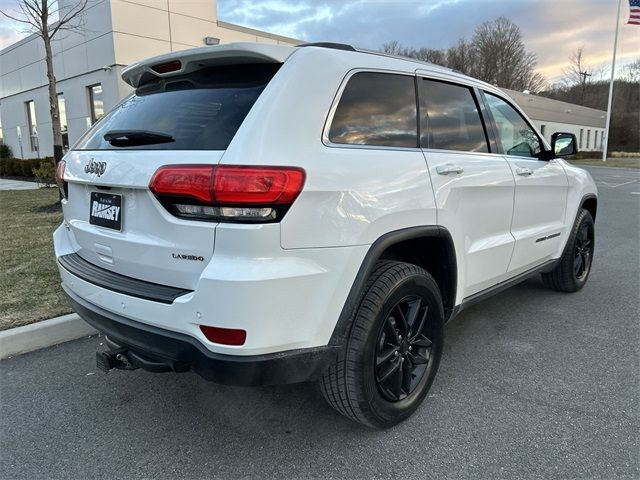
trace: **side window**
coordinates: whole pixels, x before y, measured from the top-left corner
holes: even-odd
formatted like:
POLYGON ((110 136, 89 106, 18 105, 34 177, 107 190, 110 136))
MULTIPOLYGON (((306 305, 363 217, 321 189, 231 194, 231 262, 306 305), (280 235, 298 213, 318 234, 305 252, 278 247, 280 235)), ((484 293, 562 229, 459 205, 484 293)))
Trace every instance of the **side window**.
POLYGON ((510 105, 505 101, 500 98, 485 92, 488 105, 497 127, 498 135, 498 139, 501 144, 506 155, 529 157, 535 157, 542 149, 540 140, 534 131, 520 114, 510 105))
POLYGON ((423 89, 421 93, 421 144, 422 148, 476 152, 489 152, 488 146, 484 128, 476 102, 470 89, 466 87, 433 80, 423 79, 423 89))
POLYGON ((387 73, 362 72, 354 74, 348 81, 334 115, 329 133, 329 140, 334 143, 343 144, 400 147, 417 147, 417 113, 414 77, 387 73))

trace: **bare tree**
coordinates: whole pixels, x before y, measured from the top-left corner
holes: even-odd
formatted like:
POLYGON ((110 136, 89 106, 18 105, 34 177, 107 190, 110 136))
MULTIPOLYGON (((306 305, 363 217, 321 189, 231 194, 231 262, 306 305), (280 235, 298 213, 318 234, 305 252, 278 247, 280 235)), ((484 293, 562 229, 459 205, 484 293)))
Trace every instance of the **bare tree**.
POLYGON ((79 29, 82 18, 82 14, 86 8, 89 0, 76 0, 75 3, 67 2, 65 9, 60 8, 57 0, 17 0, 19 13, 11 15, 5 11, 0 10, 1 14, 10 19, 26 26, 26 31, 37 34, 43 41, 45 49, 45 58, 48 82, 48 91, 53 134, 54 156, 56 163, 62 158, 63 148, 63 143, 57 94, 56 81, 53 67, 52 40, 60 31, 79 29), (57 18, 56 22, 51 21, 57 18))
POLYGON ((603 79, 604 74, 607 69, 607 65, 598 66, 594 66, 586 62, 585 57, 584 46, 581 46, 571 53, 569 57, 569 66, 564 69, 561 83, 567 88, 579 86, 580 95, 577 100, 581 104, 585 104, 585 99, 586 87, 594 81, 598 81, 603 79))
POLYGON ((472 65, 471 75, 501 87, 520 91, 525 90, 537 92, 543 89, 546 83, 544 77, 535 71, 537 60, 536 55, 526 50, 520 29, 516 24, 504 17, 500 17, 493 21, 483 23, 477 27, 471 41, 471 47, 475 58, 472 65))
POLYGON ((632 83, 640 83, 640 56, 630 63, 626 64, 622 69, 622 76, 621 74, 622 79, 632 83))
POLYGON ((590 78, 592 75, 592 68, 585 63, 584 46, 581 46, 571 53, 569 57, 569 66, 563 70, 563 78, 562 80, 565 85, 569 87, 577 85, 583 85, 590 82, 590 78))
POLYGON ((448 67, 465 74, 469 75, 474 67, 475 58, 470 44, 465 39, 461 38, 456 44, 448 48, 446 54, 446 64, 448 67))
POLYGON ((503 16, 491 22, 485 22, 477 27, 471 40, 461 39, 454 45, 445 50, 425 48, 417 49, 400 45, 396 40, 383 44, 383 52, 429 61, 452 68, 465 74, 470 75, 503 88, 536 92, 543 90, 547 84, 546 79, 534 70, 537 64, 536 55, 526 50, 520 29, 517 25, 503 16))
POLYGON ((428 62, 445 66, 446 64, 446 52, 443 50, 428 48, 424 48, 416 49, 412 47, 407 47, 400 45, 397 41, 393 40, 384 44, 382 48, 383 52, 395 55, 402 56, 428 62))

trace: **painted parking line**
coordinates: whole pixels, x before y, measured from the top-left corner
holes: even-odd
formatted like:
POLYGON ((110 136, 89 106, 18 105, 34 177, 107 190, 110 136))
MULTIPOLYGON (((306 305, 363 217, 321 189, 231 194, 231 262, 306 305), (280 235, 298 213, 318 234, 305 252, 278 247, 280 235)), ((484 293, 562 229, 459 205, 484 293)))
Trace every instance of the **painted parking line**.
POLYGON ((635 183, 639 181, 639 179, 634 179, 625 182, 619 183, 613 183, 608 181, 600 180, 596 180, 597 184, 606 186, 612 188, 617 188, 621 186, 627 185, 635 183))

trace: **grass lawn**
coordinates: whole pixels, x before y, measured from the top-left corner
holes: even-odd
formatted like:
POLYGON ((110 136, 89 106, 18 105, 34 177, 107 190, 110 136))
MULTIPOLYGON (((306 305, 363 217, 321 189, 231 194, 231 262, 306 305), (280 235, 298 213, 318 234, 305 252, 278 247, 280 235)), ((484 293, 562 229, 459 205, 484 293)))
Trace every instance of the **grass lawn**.
POLYGON ((0 191, 0 240, 2 247, 2 265, 1 276, 2 294, 0 298, 0 330, 31 323, 70 312, 71 310, 64 298, 54 257, 52 242, 52 232, 61 222, 62 214, 58 204, 58 188, 45 188, 36 190, 0 191))
POLYGON ((608 158, 606 162, 604 162, 600 159, 583 159, 569 160, 570 163, 577 165, 612 167, 636 168, 640 168, 640 157, 636 158, 608 158))

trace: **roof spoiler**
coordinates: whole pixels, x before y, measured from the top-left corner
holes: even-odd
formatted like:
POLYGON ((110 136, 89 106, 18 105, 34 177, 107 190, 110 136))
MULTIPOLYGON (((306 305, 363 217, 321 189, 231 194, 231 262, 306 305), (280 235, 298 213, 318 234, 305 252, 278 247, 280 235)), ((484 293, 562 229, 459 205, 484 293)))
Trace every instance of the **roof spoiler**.
POLYGON ((151 80, 185 74, 210 66, 231 65, 254 63, 283 63, 295 51, 293 47, 278 45, 243 42, 212 46, 201 47, 173 52, 149 58, 129 65, 122 71, 122 79, 131 86, 135 88, 151 80))

